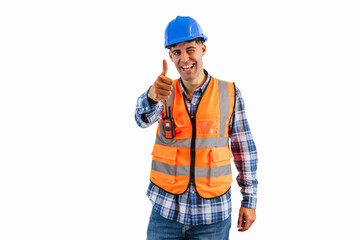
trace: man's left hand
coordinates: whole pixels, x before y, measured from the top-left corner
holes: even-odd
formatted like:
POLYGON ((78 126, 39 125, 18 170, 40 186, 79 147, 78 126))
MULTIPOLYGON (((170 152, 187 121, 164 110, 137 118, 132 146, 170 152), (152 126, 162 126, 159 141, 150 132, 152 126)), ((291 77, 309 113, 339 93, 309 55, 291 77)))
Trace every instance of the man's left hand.
POLYGON ((248 230, 256 219, 256 213, 255 209, 248 208, 244 207, 241 207, 239 211, 238 226, 237 224, 238 230, 239 231, 243 232, 247 230, 248 230))

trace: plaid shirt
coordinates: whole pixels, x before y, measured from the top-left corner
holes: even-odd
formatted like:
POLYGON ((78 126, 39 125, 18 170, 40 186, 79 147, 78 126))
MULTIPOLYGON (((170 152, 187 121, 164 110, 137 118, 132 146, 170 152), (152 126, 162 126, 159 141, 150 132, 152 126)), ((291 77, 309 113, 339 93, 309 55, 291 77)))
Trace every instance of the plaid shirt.
MULTIPOLYGON (((185 193, 180 195, 173 195, 159 188, 150 182, 147 192, 147 195, 157 211, 165 218, 185 224, 199 225, 200 224, 210 224, 222 221, 228 218, 231 214, 231 190, 219 197, 211 199, 202 199, 197 192, 192 182, 185 193)), ((231 142, 231 148, 235 165, 239 173, 236 179, 240 187, 243 198, 241 205, 250 208, 256 208, 257 192, 257 181, 256 177, 257 163, 258 162, 256 149, 245 114, 244 102, 239 89, 236 86, 236 100, 234 113, 229 124, 229 130, 231 142)), ((147 91, 138 98, 135 114, 135 119, 138 125, 143 128, 148 127, 154 123, 161 120, 161 115, 163 108, 163 102, 161 101, 155 104, 149 104, 147 97, 147 91)), ((192 99, 188 98, 181 81, 179 81, 191 117, 195 114, 199 101, 211 78, 211 76, 205 71, 207 78, 206 82, 193 93, 192 99)))

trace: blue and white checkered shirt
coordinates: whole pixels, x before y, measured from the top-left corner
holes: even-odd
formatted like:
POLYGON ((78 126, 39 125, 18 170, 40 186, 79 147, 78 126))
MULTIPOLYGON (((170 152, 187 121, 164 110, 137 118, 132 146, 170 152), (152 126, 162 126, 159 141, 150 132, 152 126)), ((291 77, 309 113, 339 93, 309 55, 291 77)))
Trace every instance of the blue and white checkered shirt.
MULTIPOLYGON (((196 191, 196 189, 192 182, 185 193, 180 195, 174 195, 159 188, 150 182, 147 192, 147 195, 157 211, 165 218, 185 224, 197 225, 202 224, 211 224, 225 220, 231 215, 231 190, 219 197, 211 199, 202 199, 196 191)), ((245 113, 244 102, 239 89, 236 86, 236 95, 235 110, 233 115, 229 124, 229 130, 231 142, 231 148, 235 165, 239 173, 236 179, 240 187, 243 198, 241 205, 248 208, 256 208, 257 194, 257 183, 256 174, 258 158, 256 148, 250 130, 245 113)), ((154 123, 161 120, 161 115, 163 108, 163 100, 155 104, 150 104, 147 97, 147 91, 138 98, 135 114, 135 118, 138 125, 143 128, 148 127, 154 123)), ((179 81, 183 93, 185 97, 185 101, 191 117, 195 115, 199 101, 211 78, 210 74, 205 71, 207 78, 206 82, 193 93, 192 99, 188 98, 181 81, 179 81)))

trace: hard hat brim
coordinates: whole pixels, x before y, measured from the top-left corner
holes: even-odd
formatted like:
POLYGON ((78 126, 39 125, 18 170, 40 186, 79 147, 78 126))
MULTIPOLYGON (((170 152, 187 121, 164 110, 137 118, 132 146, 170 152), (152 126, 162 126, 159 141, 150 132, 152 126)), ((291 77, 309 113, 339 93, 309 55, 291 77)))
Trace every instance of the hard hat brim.
POLYGON ((179 43, 188 41, 201 37, 203 39, 202 43, 205 43, 206 42, 208 38, 203 34, 202 34, 198 36, 186 37, 175 39, 164 44, 165 46, 165 48, 169 49, 169 46, 179 43))

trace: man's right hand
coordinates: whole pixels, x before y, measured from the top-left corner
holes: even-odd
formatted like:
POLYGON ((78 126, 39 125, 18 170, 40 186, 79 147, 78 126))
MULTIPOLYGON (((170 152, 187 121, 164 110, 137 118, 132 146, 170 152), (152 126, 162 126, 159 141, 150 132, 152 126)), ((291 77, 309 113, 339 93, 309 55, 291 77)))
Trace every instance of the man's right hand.
POLYGON ((154 101, 158 102, 159 101, 163 100, 167 100, 171 94, 172 88, 173 80, 167 77, 166 76, 168 68, 168 66, 166 60, 163 60, 163 70, 154 83, 150 88, 148 92, 148 97, 154 101))

